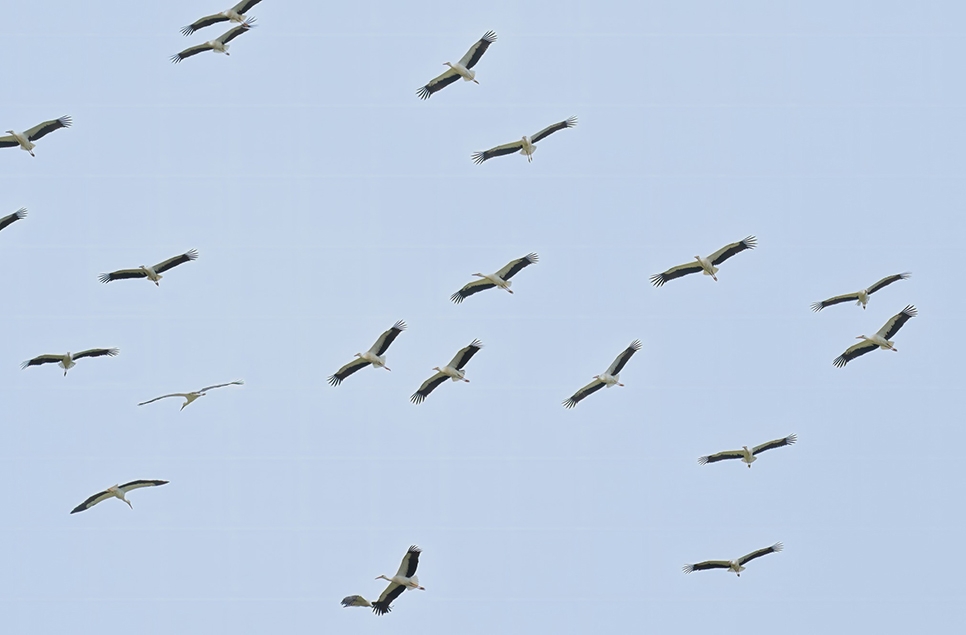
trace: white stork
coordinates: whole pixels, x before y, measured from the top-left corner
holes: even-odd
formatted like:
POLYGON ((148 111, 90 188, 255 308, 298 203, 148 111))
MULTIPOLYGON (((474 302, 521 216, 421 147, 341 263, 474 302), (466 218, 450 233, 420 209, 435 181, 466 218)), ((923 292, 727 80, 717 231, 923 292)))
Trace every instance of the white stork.
POLYGON ((357 606, 364 607, 372 607, 372 604, 361 595, 352 595, 346 597, 340 602, 343 607, 357 606))
POLYGON ((476 73, 472 69, 479 61, 491 43, 497 40, 497 34, 492 30, 485 33, 481 39, 473 45, 461 59, 455 64, 448 62, 443 63, 450 69, 428 82, 415 93, 423 100, 430 98, 436 92, 462 78, 466 81, 470 81, 479 84, 475 77, 476 73))
POLYGON ((184 59, 209 50, 227 55, 231 55, 228 51, 229 47, 228 43, 235 38, 254 27, 255 18, 249 18, 239 26, 235 27, 218 37, 205 43, 188 48, 175 55, 170 58, 173 63, 179 63, 184 59))
POLYGON ((618 356, 603 374, 594 376, 594 381, 579 390, 570 397, 562 402, 567 409, 575 407, 583 399, 606 386, 607 388, 617 385, 622 387, 625 385, 619 382, 619 374, 627 362, 642 345, 639 340, 635 340, 618 356))
POLYGON ((93 495, 75 508, 70 513, 72 514, 84 511, 103 501, 107 500, 111 498, 116 498, 128 504, 133 509, 131 502, 125 498, 126 493, 136 489, 147 487, 160 486, 168 483, 168 481, 162 480, 136 480, 122 485, 115 485, 103 491, 93 495))
POLYGON ((718 250, 706 258, 695 255, 696 262, 679 265, 671 268, 663 273, 652 275, 649 280, 657 287, 661 287, 670 280, 694 273, 701 272, 712 277, 717 282, 716 274, 719 270, 717 266, 733 256, 745 250, 753 249, 758 245, 755 236, 749 236, 743 240, 730 244, 718 250))
POLYGON ((820 311, 826 307, 841 303, 855 301, 857 306, 861 306, 864 310, 869 300, 869 296, 884 287, 897 281, 908 279, 912 274, 907 272, 885 277, 869 287, 853 293, 836 296, 820 302, 816 302, 811 305, 812 310, 816 312, 820 311))
POLYGON ((769 547, 763 548, 731 561, 716 560, 711 560, 698 563, 685 565, 683 568, 684 573, 688 574, 694 571, 714 569, 726 569, 732 571, 740 577, 740 572, 746 569, 744 565, 752 560, 772 553, 776 553, 783 550, 783 544, 779 542, 769 547))
POLYGON ((797 441, 797 435, 791 434, 786 437, 761 444, 749 450, 747 446, 742 446, 743 450, 725 451, 699 458, 698 463, 702 465, 732 459, 738 459, 747 464, 748 468, 751 468, 751 464, 757 460, 757 455, 765 451, 793 444, 797 441))
POLYGON ((461 380, 468 383, 463 369, 466 364, 484 345, 475 338, 472 343, 466 347, 462 348, 444 368, 434 367, 436 374, 424 382, 420 387, 411 397, 412 403, 417 405, 423 402, 429 394, 448 379, 456 382, 461 380))
POLYGON ((50 363, 57 363, 60 367, 64 369, 64 376, 66 376, 68 370, 75 366, 75 360, 87 357, 114 356, 118 355, 120 349, 114 348, 105 349, 103 348, 98 348, 94 349, 90 349, 73 354, 69 352, 63 355, 52 354, 42 355, 21 363, 21 368, 24 369, 30 366, 37 366, 50 363))
POLYGON ((206 396, 207 392, 222 387, 245 384, 243 380, 239 380, 231 382, 215 385, 205 387, 196 391, 185 393, 176 393, 168 394, 143 402, 137 404, 139 407, 163 399, 171 397, 182 397, 186 399, 180 409, 180 411, 202 396, 206 396))
POLYGON ((538 261, 538 254, 531 253, 526 256, 512 261, 495 273, 486 275, 479 273, 471 274, 482 279, 468 283, 458 291, 449 298, 456 304, 460 304, 465 298, 482 291, 498 287, 512 294, 510 279, 524 268, 538 261))
POLYGON ((28 152, 32 157, 35 156, 32 149, 36 146, 33 142, 38 140, 57 129, 70 127, 72 123, 71 117, 66 115, 58 119, 44 122, 32 128, 21 133, 18 133, 13 130, 7 130, 8 136, 0 137, 0 148, 18 146, 23 150, 28 152))
POLYGON ((396 575, 390 578, 384 575, 380 575, 376 579, 383 579, 391 582, 376 601, 371 603, 373 612, 378 615, 383 615, 391 611, 391 603, 406 590, 426 590, 419 583, 416 573, 420 551, 419 547, 412 545, 404 556, 396 575))
POLYGON ((204 17, 181 29, 181 33, 186 36, 189 36, 198 30, 217 23, 228 21, 235 22, 240 24, 245 22, 249 18, 245 14, 262 0, 243 0, 231 8, 222 12, 204 17))
POLYGON ((523 136, 521 140, 501 145, 482 152, 475 152, 470 156, 476 164, 480 164, 489 159, 519 152, 527 157, 528 162, 532 162, 532 156, 536 149, 536 144, 543 139, 557 131, 575 127, 578 122, 575 116, 549 126, 530 137, 523 136))
POLYGON ((832 362, 835 367, 844 367, 849 361, 879 348, 897 352, 891 339, 908 320, 917 315, 917 309, 912 305, 908 305, 899 313, 890 318, 886 323, 877 333, 870 337, 863 335, 855 337, 864 341, 850 347, 832 362))
POLYGON ((384 332, 380 336, 368 351, 355 354, 356 360, 349 362, 327 379, 331 386, 339 386, 345 378, 371 364, 375 368, 384 368, 388 371, 392 370, 386 366, 385 352, 401 332, 406 329, 405 321, 399 320, 391 328, 384 332))
POLYGON ((159 281, 163 276, 161 274, 177 266, 197 259, 199 255, 197 250, 193 249, 185 253, 168 259, 151 267, 143 265, 136 269, 125 269, 99 275, 99 280, 103 283, 108 283, 115 280, 141 278, 147 278, 159 286, 159 281))
POLYGON ((0 230, 4 229, 13 223, 24 218, 27 214, 26 208, 21 208, 15 212, 4 217, 0 218, 0 230))

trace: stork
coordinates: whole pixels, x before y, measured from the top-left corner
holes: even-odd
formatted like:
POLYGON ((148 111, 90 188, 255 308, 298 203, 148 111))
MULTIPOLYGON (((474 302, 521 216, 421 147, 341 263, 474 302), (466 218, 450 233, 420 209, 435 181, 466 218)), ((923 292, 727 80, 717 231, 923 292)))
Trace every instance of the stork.
POLYGON ((181 29, 182 35, 189 36, 198 30, 217 23, 228 21, 235 22, 240 24, 246 22, 248 18, 245 14, 254 6, 262 0, 243 0, 231 8, 219 13, 203 17, 197 20, 191 24, 181 29))
POLYGON ((713 280, 717 281, 716 274, 719 270, 717 266, 738 253, 756 247, 757 243, 755 236, 749 236, 743 240, 727 245, 705 258, 699 255, 695 255, 696 262, 687 263, 673 267, 662 273, 653 275, 649 278, 656 287, 661 287, 668 281, 694 273, 701 272, 705 275, 711 276, 713 280))
POLYGON ((484 346, 479 340, 475 339, 470 345, 461 349, 447 365, 442 368, 438 367, 432 369, 438 372, 425 381, 411 397, 411 402, 417 405, 423 402, 432 391, 447 380, 469 382, 465 377, 464 365, 484 346))
POLYGON ((72 514, 84 511, 103 501, 113 498, 117 498, 127 504, 133 510, 133 506, 125 495, 129 492, 136 489, 147 487, 160 486, 168 483, 170 481, 160 480, 136 480, 120 485, 115 485, 110 487, 103 491, 93 495, 76 507, 70 513, 72 514))
POLYGON ((391 582, 376 601, 371 603, 373 612, 378 615, 383 615, 391 611, 391 603, 406 590, 426 590, 419 583, 416 572, 421 551, 418 546, 412 545, 403 558, 397 573, 391 578, 381 574, 376 579, 383 579, 391 582))
POLYGON ((193 249, 185 253, 168 259, 151 267, 142 265, 135 269, 127 269, 101 274, 98 279, 103 283, 108 283, 115 280, 125 279, 146 278, 153 282, 158 286, 163 273, 177 266, 197 259, 199 255, 197 250, 193 249))
POLYGON ((685 565, 683 568, 684 573, 688 574, 694 571, 717 569, 725 569, 733 572, 740 577, 740 573, 745 570, 745 564, 755 559, 773 553, 781 552, 783 548, 783 543, 779 542, 771 546, 757 550, 731 561, 715 560, 711 560, 698 563, 685 565))
POLYGON ((450 297, 454 303, 459 304, 466 298, 479 292, 497 287, 513 295, 510 279, 524 268, 538 261, 538 254, 531 253, 526 256, 512 261, 495 273, 487 274, 475 273, 471 275, 481 278, 480 280, 471 281, 450 297))
POLYGON ((380 336, 368 351, 354 354, 357 359, 346 364, 334 374, 327 379, 331 386, 338 386, 346 377, 371 364, 375 368, 383 368, 390 371, 386 364, 385 352, 400 333, 407 328, 404 321, 400 320, 380 336))
POLYGON ((796 434, 791 434, 786 437, 761 444, 749 450, 747 446, 742 446, 743 450, 725 451, 699 458, 698 463, 702 465, 732 459, 738 459, 747 464, 747 468, 751 468, 751 464, 757 460, 757 455, 765 451, 793 444, 798 440, 796 434))
POLYGON ((20 368, 24 369, 30 366, 37 366, 50 363, 57 363, 60 367, 64 369, 64 376, 66 376, 68 370, 76 365, 75 360, 87 357, 116 356, 120 350, 116 348, 95 348, 72 354, 68 351, 65 355, 50 354, 38 356, 22 363, 20 368))
POLYGON ((623 387, 625 385, 619 382, 619 374, 627 362, 642 346, 640 340, 635 340, 621 353, 617 357, 604 373, 595 376, 593 381, 579 390, 563 402, 564 407, 569 409, 574 407, 586 397, 605 387, 609 388, 615 385, 623 387))
POLYGON ((4 229, 13 223, 24 218, 27 214, 26 208, 21 208, 15 212, 4 217, 0 218, 0 230, 4 229))
POLYGON ((908 279, 912 274, 907 272, 885 277, 869 287, 853 293, 836 296, 820 302, 816 302, 811 305, 812 310, 816 312, 820 311, 826 307, 841 303, 855 301, 857 306, 860 306, 865 309, 871 295, 886 286, 900 280, 908 279))
POLYGON ((215 385, 205 387, 198 390, 185 393, 174 393, 168 394, 143 402, 137 404, 139 407, 163 399, 171 397, 182 397, 186 399, 179 410, 182 410, 189 405, 202 396, 206 396, 208 391, 223 387, 235 385, 244 385, 243 379, 231 382, 215 385))
POLYGON ((231 29, 217 38, 196 46, 190 47, 173 56, 170 58, 173 63, 178 63, 187 58, 209 50, 227 55, 231 55, 228 51, 229 47, 228 43, 235 38, 254 27, 255 18, 249 18, 238 26, 231 29))
POLYGON ((472 153, 471 158, 476 164, 480 164, 489 159, 519 152, 527 157, 528 162, 532 162, 532 156, 536 150, 536 144, 545 138, 557 131, 575 127, 577 123, 577 117, 573 116, 563 121, 548 126, 531 137, 523 136, 521 140, 501 145, 482 152, 472 153))
POLYGON ((864 340, 850 347, 841 355, 833 360, 833 365, 837 367, 843 367, 851 360, 877 349, 890 350, 897 352, 891 339, 909 319, 917 315, 917 309, 912 305, 908 305, 899 313, 890 318, 883 327, 872 336, 860 335, 855 338, 864 340))
POLYGON ((72 118, 66 115, 60 118, 44 122, 30 129, 20 133, 11 130, 7 130, 8 135, 0 138, 0 148, 19 146, 22 150, 26 151, 33 157, 35 156, 33 150, 35 146, 34 142, 58 129, 72 126, 72 118))
POLYGON ((444 62, 450 69, 428 82, 415 93, 423 100, 428 99, 435 93, 447 86, 457 81, 461 78, 465 81, 470 81, 479 84, 475 77, 476 73, 472 69, 479 61, 487 49, 497 38, 496 33, 492 30, 485 33, 481 39, 475 43, 457 63, 444 62))

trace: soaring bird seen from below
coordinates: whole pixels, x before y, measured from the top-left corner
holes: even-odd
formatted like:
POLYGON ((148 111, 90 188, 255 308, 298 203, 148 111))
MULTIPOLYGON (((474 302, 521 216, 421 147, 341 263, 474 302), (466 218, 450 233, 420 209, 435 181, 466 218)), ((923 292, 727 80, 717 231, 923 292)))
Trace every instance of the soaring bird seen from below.
POLYGON ((99 280, 103 283, 108 283, 112 281, 124 279, 147 278, 159 286, 159 281, 163 276, 161 274, 177 266, 197 259, 199 255, 197 250, 193 249, 185 253, 168 259, 151 267, 142 265, 136 269, 125 269, 99 275, 99 280))
POLYGON ((479 61, 487 49, 497 38, 496 33, 491 30, 484 34, 482 38, 472 46, 462 58, 456 63, 445 62, 444 65, 449 66, 448 70, 430 81, 415 93, 423 100, 428 99, 435 93, 447 86, 461 79, 479 84, 475 77, 476 73, 472 69, 479 61))
POLYGON ((908 305, 901 312, 890 318, 882 328, 872 336, 860 335, 855 338, 863 341, 850 347, 841 355, 833 360, 833 365, 837 367, 844 367, 849 361, 879 348, 897 352, 891 339, 910 318, 917 316, 917 309, 912 305, 908 305))
POLYGON ((204 17, 181 29, 182 35, 189 36, 198 30, 217 23, 228 21, 235 22, 240 24, 246 22, 249 17, 244 14, 262 0, 243 0, 226 11, 204 17))
POLYGON ((383 615, 391 611, 391 603, 406 590, 426 590, 420 585, 416 572, 421 551, 416 545, 410 547, 403 559, 396 574, 390 578, 384 575, 380 575, 375 579, 383 579, 391 582, 376 601, 371 603, 373 612, 378 615, 383 615))
POLYGON ((368 351, 355 354, 356 360, 349 362, 327 380, 333 386, 338 386, 346 377, 371 364, 375 368, 384 368, 388 371, 392 370, 386 366, 385 352, 401 332, 407 328, 404 321, 400 320, 380 336, 368 351))
POLYGON ((484 346, 481 342, 475 339, 470 345, 461 349, 444 368, 434 367, 436 374, 424 382, 420 387, 411 397, 412 404, 421 404, 430 393, 447 380, 470 382, 465 377, 464 365, 484 346))
POLYGON ((116 498, 126 503, 129 507, 133 509, 133 504, 124 496, 129 492, 136 489, 147 487, 160 486, 168 483, 168 481, 162 480, 136 480, 120 485, 115 485, 103 491, 93 495, 76 507, 70 513, 72 514, 84 511, 103 501, 107 500, 111 498, 116 498))
POLYGON ((116 348, 97 348, 90 349, 73 354, 69 352, 63 355, 51 354, 38 356, 21 364, 21 368, 24 369, 30 366, 37 366, 50 363, 55 363, 64 369, 64 376, 66 376, 68 370, 75 365, 75 360, 87 357, 116 356, 120 350, 116 348))
POLYGON ((182 397, 186 399, 180 409, 180 411, 202 396, 206 396, 207 392, 222 387, 245 384, 243 380, 239 380, 231 382, 215 385, 205 387, 196 391, 185 393, 176 393, 168 394, 143 402, 137 404, 141 406, 163 399, 171 397, 182 397))
POLYGON ((578 121, 575 116, 549 126, 530 137, 523 136, 521 140, 501 145, 482 152, 472 153, 471 158, 476 164, 480 164, 489 159, 519 152, 527 157, 528 162, 532 162, 532 156, 536 150, 536 144, 545 138, 557 131, 575 127, 578 121))
POLYGON ((32 157, 35 156, 33 150, 35 146, 34 142, 38 140, 57 129, 69 127, 73 124, 71 117, 66 115, 58 119, 47 121, 21 133, 18 133, 13 130, 7 130, 8 135, 0 138, 0 148, 18 146, 23 150, 28 152, 32 157))
POLYGON ((178 63, 187 58, 209 50, 218 53, 222 53, 226 55, 231 55, 228 51, 229 47, 228 43, 235 38, 254 27, 255 18, 249 18, 239 26, 235 27, 218 37, 202 44, 190 47, 171 57, 172 63, 178 63))
POLYGON ((467 283, 464 287, 452 295, 450 299, 456 304, 460 304, 465 298, 482 291, 498 287, 512 294, 510 279, 524 268, 538 261, 538 254, 531 253, 526 256, 512 261, 494 274, 485 274, 477 273, 471 274, 482 279, 467 283))
POLYGON ((684 565, 683 570, 686 575, 694 571, 717 569, 725 569, 733 572, 740 577, 741 571, 745 570, 745 564, 755 559, 773 553, 781 552, 783 548, 783 543, 779 542, 769 547, 763 548, 731 561, 706 561, 694 564, 684 565))
POLYGON ((635 340, 617 357, 604 373, 595 376, 593 381, 576 392, 569 398, 563 401, 563 405, 567 408, 572 408, 588 396, 605 387, 611 387, 615 385, 624 386, 619 380, 619 374, 627 362, 642 346, 640 340, 635 340))
POLYGON ((886 286, 900 280, 908 279, 912 274, 907 272, 885 277, 869 287, 853 293, 836 296, 820 302, 816 302, 811 305, 812 310, 816 312, 820 311, 824 308, 841 303, 855 301, 857 306, 860 306, 865 309, 871 295, 886 286))
POLYGON ((783 438, 767 442, 759 445, 749 450, 747 446, 743 446, 743 450, 725 451, 699 458, 698 463, 702 465, 732 459, 739 459, 746 464, 750 469, 752 463, 757 460, 757 455, 765 451, 793 444, 797 441, 797 437, 794 433, 783 438))
POLYGON ((670 280, 682 277, 689 274, 701 272, 705 275, 711 276, 713 280, 717 282, 718 265, 740 252, 757 247, 757 242, 755 236, 750 236, 741 241, 729 244, 715 252, 706 258, 696 255, 695 258, 696 262, 687 263, 673 267, 662 273, 651 276, 650 280, 656 287, 660 287, 670 280))

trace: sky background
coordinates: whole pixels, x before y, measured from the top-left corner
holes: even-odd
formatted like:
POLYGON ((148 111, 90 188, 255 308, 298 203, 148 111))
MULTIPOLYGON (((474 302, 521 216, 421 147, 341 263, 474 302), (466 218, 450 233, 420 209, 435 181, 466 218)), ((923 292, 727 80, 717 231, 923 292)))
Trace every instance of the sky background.
POLYGON ((265 0, 251 11, 260 26, 232 42, 230 57, 205 53, 173 66, 169 56, 228 30, 220 24, 186 38, 178 30, 231 0, 173 0, 163 3, 9 2, 0 48, 7 87, 0 127, 21 130, 68 113, 75 123, 40 140, 33 158, 16 148, 0 150, 0 216, 27 206, 30 216, 0 232, 0 280, 6 336, 0 342, 0 631, 13 634, 409 633, 434 634, 665 632, 782 633, 942 631, 957 621, 966 587, 955 563, 965 529, 961 407, 964 303, 960 273, 966 157, 966 7, 960 2, 837 1, 353 3, 265 0), (404 592, 386 617, 338 604, 349 593, 376 599, 411 543, 423 547, 418 574, 427 592, 404 592), (654 289, 647 277, 753 233, 760 246, 723 264, 718 281, 693 275, 654 289), (500 36, 476 68, 480 85, 459 82, 423 102, 414 93, 491 28, 500 36), (898 354, 876 351, 837 370, 831 360, 910 303, 921 311, 896 337, 898 354), (324 380, 401 318, 410 325, 387 352, 392 373, 365 368, 334 389, 324 380), (532 251, 541 259, 513 279, 515 295, 489 290, 456 306, 447 299, 478 271, 488 273, 532 251), (469 156, 574 115, 580 124, 542 141, 531 165, 518 154, 474 166, 469 156), (467 366, 468 384, 444 384, 417 408, 408 398, 433 371, 476 337, 486 346, 467 366), (560 404, 638 337, 644 344, 620 376, 626 387, 603 390, 567 411, 560 404), (160 262, 193 247, 201 258, 167 273, 158 288, 144 280, 98 283, 98 273, 160 262), (764 454, 751 470, 736 461, 699 467, 698 456, 791 434, 799 444, 764 454), (132 493, 133 510, 113 499, 77 516, 69 510, 108 485, 141 478, 170 480, 170 485, 132 493), (849 303, 812 314, 809 304, 907 270, 914 276, 874 294, 865 312, 849 303), (740 579, 722 570, 682 575, 683 564, 736 557, 778 541, 787 549, 752 563, 740 579), (18 368, 27 358, 93 347, 120 347, 119 357, 81 360, 65 379, 58 367, 18 368), (140 400, 238 379, 247 384, 216 391, 181 412, 175 398, 138 408, 140 400))

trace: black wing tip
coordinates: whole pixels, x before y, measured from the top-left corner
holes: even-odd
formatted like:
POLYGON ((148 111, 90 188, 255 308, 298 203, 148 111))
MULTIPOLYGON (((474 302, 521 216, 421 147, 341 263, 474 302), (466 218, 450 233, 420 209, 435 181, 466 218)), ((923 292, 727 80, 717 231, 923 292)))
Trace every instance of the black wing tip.
POLYGON ((650 277, 651 283, 657 288, 662 287, 667 281, 663 274, 655 274, 650 277))
POLYGON ((22 368, 20 369, 25 369, 31 364, 29 363, 33 360, 29 360, 21 363, 20 367, 22 368))
POLYGON ((418 405, 422 403, 426 399, 426 395, 423 394, 418 391, 411 396, 410 400, 413 404, 418 405))
POLYGON ((779 541, 774 544, 769 548, 771 548, 773 552, 778 552, 782 551, 784 548, 783 542, 779 541))
POLYGON ((180 53, 178 54, 172 55, 170 58, 171 62, 177 64, 181 62, 184 58, 182 58, 180 53))
POLYGON ((740 242, 743 244, 749 249, 754 249, 757 245, 757 239, 754 235, 750 235, 740 242))
POLYGON ((689 574, 693 572, 694 570, 694 565, 689 564, 684 566, 683 565, 682 570, 685 574, 689 574))
POLYGON ((381 602, 377 601, 372 603, 372 607, 373 613, 379 615, 383 615, 391 612, 391 607, 388 602, 381 602))
POLYGON ((497 35, 495 31, 489 30, 482 36, 481 41, 492 43, 497 40, 497 35))
POLYGON ((840 368, 845 367, 848 362, 844 355, 841 355, 833 360, 833 366, 840 368))
POLYGON ((98 280, 103 283, 108 283, 113 280, 112 279, 111 274, 106 273, 99 275, 98 280))
POLYGON ((710 456, 701 456, 703 457, 699 457, 698 462, 699 465, 703 465, 707 464, 710 458, 710 456))
MULTIPOLYGON (((109 356, 116 356, 120 353, 118 348, 109 348, 111 349, 106 349, 106 353, 105 354, 109 356)), ((167 482, 166 480, 165 483, 167 482)))
POLYGON ((193 34, 196 30, 190 25, 183 27, 180 31, 181 34, 185 36, 189 36, 193 34))
POLYGON ((539 257, 537 253, 533 252, 528 254, 522 259, 526 260, 531 264, 537 263, 539 261, 539 257))
POLYGON ((642 344, 640 340, 636 339, 629 345, 629 348, 633 350, 634 351, 638 351, 642 348, 642 344))
POLYGON ((471 156, 471 158, 475 164, 482 164, 488 158, 485 156, 485 152, 474 152, 471 156))
POLYGON ((825 306, 823 302, 816 302, 811 305, 811 309, 815 312, 818 312, 822 310, 825 306))
POLYGON ((784 438, 784 440, 788 445, 795 444, 797 441, 797 434, 793 433, 784 438))
POLYGON ((571 116, 563 122, 566 128, 572 128, 576 126, 578 122, 577 116, 571 116))
POLYGON ((910 317, 915 317, 918 315, 918 311, 915 306, 910 304, 905 307, 901 312, 901 313, 906 315, 910 317))
POLYGON ((69 127, 73 124, 72 117, 68 115, 64 115, 57 120, 63 127, 69 127))
POLYGON ((430 90, 429 85, 425 85, 417 90, 416 95, 422 100, 429 99, 434 92, 430 90))
POLYGON ((912 272, 904 272, 896 275, 899 280, 905 280, 910 278, 912 274, 910 273, 912 272))
POLYGON ((84 504, 81 504, 73 509, 69 514, 73 514, 84 511, 89 508, 87 508, 84 504))
POLYGON ((562 402, 563 406, 568 409, 574 408, 577 404, 579 400, 575 399, 574 397, 570 397, 562 402))
POLYGON ((336 376, 337 375, 332 375, 326 380, 331 386, 336 387, 342 383, 343 379, 336 376))
POLYGON ((469 347, 474 348, 480 349, 484 347, 483 343, 479 340, 475 339, 470 343, 469 347))
POLYGON ((190 249, 189 251, 185 252, 184 256, 189 260, 195 260, 199 257, 199 253, 197 249, 190 249))
POLYGON ((399 320, 393 325, 392 329, 395 330, 402 331, 407 329, 407 325, 404 320, 399 320))
POLYGON ((21 219, 28 215, 27 208, 23 207, 14 212, 14 217, 15 215, 16 219, 21 219))
POLYGON ((459 291, 450 296, 450 300, 456 304, 461 304, 465 298, 461 293, 463 292, 459 291))
POLYGON ((414 553, 416 554, 421 553, 422 550, 416 545, 411 545, 407 553, 414 553))

